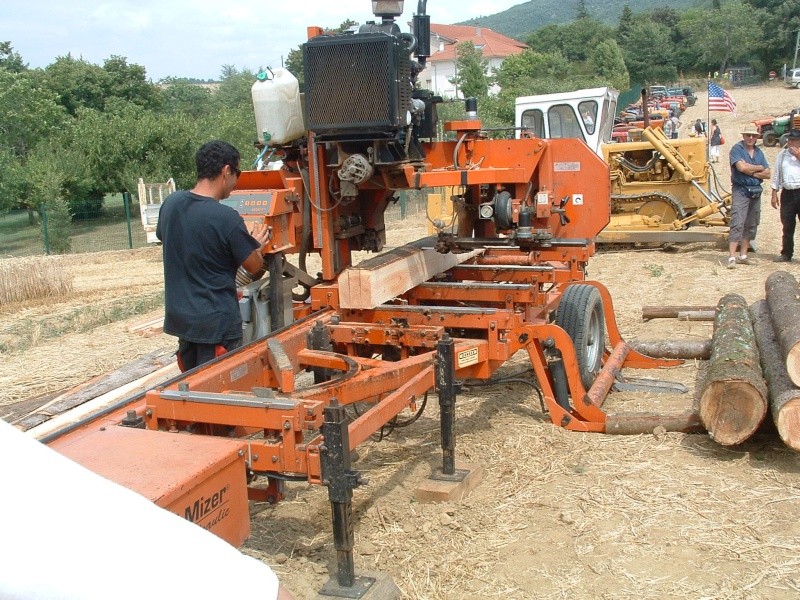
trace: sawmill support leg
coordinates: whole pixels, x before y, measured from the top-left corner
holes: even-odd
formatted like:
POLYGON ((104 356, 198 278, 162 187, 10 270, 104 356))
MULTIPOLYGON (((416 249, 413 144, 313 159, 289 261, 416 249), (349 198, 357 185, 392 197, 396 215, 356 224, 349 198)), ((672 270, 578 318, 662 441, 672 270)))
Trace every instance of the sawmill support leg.
POLYGON ((456 500, 463 497, 478 485, 483 475, 483 471, 479 466, 460 463, 456 469, 455 452, 455 404, 458 385, 455 380, 454 341, 445 333, 437 345, 437 353, 435 361, 436 373, 436 386, 439 395, 440 413, 441 444, 443 452, 442 469, 434 469, 429 479, 422 482, 415 491, 415 498, 421 502, 439 502, 456 500))
POLYGON ((454 351, 455 343, 446 332, 437 345, 436 368, 436 385, 439 395, 441 443, 443 458, 441 473, 435 473, 431 478, 452 481, 462 481, 468 472, 455 467, 455 408, 457 389, 455 378, 454 351))
POLYGON ((455 474, 455 410, 456 390, 454 376, 454 342, 446 332, 437 345, 436 375, 439 398, 440 411, 441 444, 443 452, 443 463, 442 470, 443 474, 451 476, 455 474))
POLYGON ((344 406, 340 406, 333 398, 330 405, 324 409, 324 421, 321 427, 324 443, 320 450, 322 482, 328 489, 329 500, 331 504, 334 545, 337 553, 337 570, 336 581, 332 578, 322 587, 321 594, 339 597, 354 598, 361 598, 374 582, 375 578, 355 576, 353 555, 354 539, 352 520, 352 490, 361 482, 359 473, 351 470, 348 424, 344 406))

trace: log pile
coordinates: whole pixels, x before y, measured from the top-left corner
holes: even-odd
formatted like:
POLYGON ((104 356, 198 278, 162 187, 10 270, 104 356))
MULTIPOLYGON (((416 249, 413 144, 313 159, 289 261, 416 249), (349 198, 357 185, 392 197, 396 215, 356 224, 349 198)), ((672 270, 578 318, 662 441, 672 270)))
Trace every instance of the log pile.
POLYGON ((768 408, 783 443, 795 450, 800 450, 800 286, 793 275, 784 271, 776 271, 767 278, 765 286, 766 297, 747 308, 743 297, 733 294, 726 296, 718 303, 708 374, 699 399, 699 412, 702 421, 714 440, 725 445, 742 443, 755 432, 768 408))

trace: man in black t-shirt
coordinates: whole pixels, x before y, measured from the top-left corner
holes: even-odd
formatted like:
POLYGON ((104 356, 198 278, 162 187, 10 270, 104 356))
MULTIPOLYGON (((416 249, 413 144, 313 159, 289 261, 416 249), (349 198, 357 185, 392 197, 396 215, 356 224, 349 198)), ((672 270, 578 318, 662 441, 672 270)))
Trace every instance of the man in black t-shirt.
POLYGON ((197 182, 193 189, 176 191, 165 200, 160 210, 156 233, 163 245, 165 288, 165 309, 164 332, 179 338, 178 363, 183 372, 240 346, 243 338, 241 314, 239 310, 235 279, 239 265, 252 274, 259 271, 263 263, 262 248, 269 236, 264 224, 257 224, 250 235, 241 216, 233 209, 218 202, 229 197, 240 175, 240 155, 234 146, 222 141, 211 141, 202 146, 196 154, 197 182))

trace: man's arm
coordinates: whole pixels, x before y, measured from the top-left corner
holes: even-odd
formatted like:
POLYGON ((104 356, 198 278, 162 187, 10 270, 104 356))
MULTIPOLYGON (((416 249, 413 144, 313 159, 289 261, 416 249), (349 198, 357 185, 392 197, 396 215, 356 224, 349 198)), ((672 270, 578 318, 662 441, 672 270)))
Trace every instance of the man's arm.
POLYGON ((752 164, 744 160, 740 160, 734 163, 734 167, 743 174, 761 179, 768 179, 771 177, 771 173, 770 169, 759 164, 752 164))
POLYGON ((256 223, 253 228, 251 235, 259 244, 259 248, 253 251, 243 262, 241 266, 250 274, 256 273, 262 269, 263 261, 263 256, 262 251, 265 244, 269 238, 269 232, 266 226, 262 223, 256 223))

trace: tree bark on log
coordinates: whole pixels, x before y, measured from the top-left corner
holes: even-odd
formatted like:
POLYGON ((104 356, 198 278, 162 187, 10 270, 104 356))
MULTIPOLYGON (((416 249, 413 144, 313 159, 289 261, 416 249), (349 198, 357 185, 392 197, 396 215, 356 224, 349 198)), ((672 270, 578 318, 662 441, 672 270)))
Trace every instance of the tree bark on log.
POLYGON ((629 346, 635 351, 650 357, 657 358, 684 359, 695 359, 708 360, 711 355, 711 340, 656 340, 652 341, 637 341, 629 342, 629 346))
POLYGON ((668 432, 701 433, 706 431, 697 412, 687 412, 676 414, 658 414, 644 413, 622 414, 607 414, 605 434, 632 435, 647 433, 652 433, 659 427, 668 432))
POLYGON ((766 290, 766 297, 773 326, 778 338, 782 353, 782 358, 789 376, 794 385, 800 386, 800 289, 794 276, 785 271, 775 271, 767 278, 765 286, 766 290))
POLYGON ((682 306, 667 305, 663 306, 642 306, 642 320, 648 320, 656 318, 678 318, 688 320, 693 320, 690 315, 701 315, 702 318, 696 320, 713 320, 713 314, 717 308, 713 306, 682 306), (710 312, 712 314, 711 318, 707 319, 710 312))
POLYGON ((800 389, 793 384, 786 370, 777 336, 773 326, 767 302, 761 300, 750 306, 750 311, 764 375, 768 385, 770 409, 773 420, 784 443, 793 449, 800 450, 800 389))
POLYGON ((758 349, 746 301, 739 294, 728 294, 719 301, 712 340, 712 353, 706 380, 700 396, 699 411, 702 422, 714 440, 723 445, 735 445, 747 440, 756 431, 766 415, 768 391, 762 374, 758 349))

